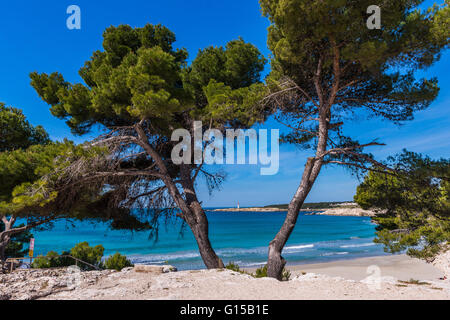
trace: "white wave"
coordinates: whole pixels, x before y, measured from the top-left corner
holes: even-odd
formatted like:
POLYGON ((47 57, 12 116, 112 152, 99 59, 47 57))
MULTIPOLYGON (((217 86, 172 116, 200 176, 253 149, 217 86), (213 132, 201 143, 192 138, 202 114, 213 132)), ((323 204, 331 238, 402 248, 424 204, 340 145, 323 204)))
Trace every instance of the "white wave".
POLYGON ((329 256, 338 255, 342 255, 349 254, 349 252, 326 252, 328 253, 324 253, 320 256, 329 256))
POLYGON ((246 267, 257 266, 264 265, 268 262, 266 261, 262 261, 264 262, 247 263, 246 263, 241 266, 246 267))
POLYGON ((243 254, 260 254, 265 253, 267 252, 267 248, 262 247, 258 247, 256 248, 231 248, 221 249, 217 250, 217 252, 220 256, 227 257, 232 257, 236 255, 243 254))
POLYGON ((339 247, 341 248, 352 248, 363 247, 372 246, 376 244, 372 242, 370 243, 355 244, 349 245, 343 245, 339 247))
POLYGON ((302 245, 288 246, 283 249, 287 250, 293 250, 309 248, 313 248, 314 246, 314 244, 310 244, 306 245, 302 245))
POLYGON ((159 263, 164 263, 168 261, 183 259, 195 258, 200 257, 200 253, 189 252, 184 253, 162 254, 150 254, 146 255, 130 256, 129 257, 132 261, 133 262, 146 262, 158 264, 159 263))

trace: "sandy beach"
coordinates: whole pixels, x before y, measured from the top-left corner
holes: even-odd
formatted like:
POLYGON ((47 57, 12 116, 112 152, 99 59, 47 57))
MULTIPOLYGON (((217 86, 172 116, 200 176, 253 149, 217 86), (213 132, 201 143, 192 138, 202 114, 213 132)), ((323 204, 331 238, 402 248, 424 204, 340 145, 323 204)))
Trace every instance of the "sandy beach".
POLYGON ((10 275, 0 275, 0 297, 11 299, 61 299, 65 300, 106 299, 127 299, 131 300, 160 299, 216 300, 268 299, 272 300, 285 299, 292 300, 315 299, 323 300, 336 299, 450 299, 450 280, 442 280, 444 272, 427 263, 402 255, 385 256, 317 264, 289 266, 292 273, 291 280, 282 282, 269 278, 254 278, 250 275, 222 269, 210 270, 196 270, 176 272, 163 272, 161 267, 147 272, 136 272, 137 269, 129 268, 119 272, 109 270, 103 271, 84 272, 73 281, 73 274, 68 275, 66 270, 18 270, 10 275))
POLYGON ((438 269, 432 265, 422 260, 416 259, 403 254, 395 255, 372 257, 347 260, 342 260, 324 263, 296 265, 288 266, 288 268, 293 274, 297 274, 303 272, 320 274, 335 277, 341 277, 345 279, 359 281, 373 274, 374 266, 379 268, 381 277, 392 277, 398 280, 406 281, 411 279, 422 280, 437 280, 444 276, 444 272, 438 269))

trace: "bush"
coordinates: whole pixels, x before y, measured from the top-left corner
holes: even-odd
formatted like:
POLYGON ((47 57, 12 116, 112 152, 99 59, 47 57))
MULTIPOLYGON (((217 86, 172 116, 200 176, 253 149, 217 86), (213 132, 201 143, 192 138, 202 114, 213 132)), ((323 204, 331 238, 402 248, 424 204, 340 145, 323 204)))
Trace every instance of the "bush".
POLYGON ((62 267, 66 267, 71 266, 76 264, 75 260, 73 258, 69 257, 71 255, 70 251, 63 251, 61 255, 58 260, 59 260, 59 266, 62 267))
POLYGON ((237 265, 237 264, 233 262, 229 262, 225 267, 227 269, 237 272, 241 272, 239 265, 237 265))
MULTIPOLYGON (((264 265, 266 266, 256 269, 254 276, 256 278, 260 278, 267 277, 267 265, 264 265)), ((287 281, 290 279, 291 275, 290 271, 284 268, 283 267, 282 276, 282 281, 287 281)))
POLYGON ((45 256, 41 255, 40 255, 34 259, 31 265, 32 268, 39 269, 51 268, 51 266, 50 259, 45 256))
POLYGON ((77 263, 72 257, 76 258, 80 260, 95 266, 100 269, 103 268, 102 260, 104 249, 103 245, 98 245, 94 247, 90 247, 87 242, 82 242, 73 247, 70 252, 65 251, 60 255, 54 251, 49 251, 46 256, 41 255, 34 259, 32 264, 32 268, 50 268, 65 267, 73 265, 77 265, 83 270, 90 270, 94 268, 82 263, 77 263))
POLYGON ((132 267, 133 265, 130 260, 127 259, 127 257, 117 252, 113 255, 107 258, 104 262, 104 267, 107 269, 113 269, 119 271, 120 271, 124 268, 128 267, 132 267))
MULTIPOLYGON (((102 259, 104 251, 104 247, 102 245, 98 245, 94 247, 89 246, 88 242, 82 242, 73 247, 70 252, 71 256, 85 262, 100 268, 102 268, 102 259)), ((85 264, 80 263, 79 266, 81 269, 86 270, 93 269, 85 264)))
POLYGON ((257 268, 254 275, 255 278, 260 278, 267 277, 267 265, 263 266, 265 267, 257 268))
MULTIPOLYGON (((72 258, 64 257, 60 257, 58 253, 54 251, 49 251, 46 256, 41 255, 34 259, 34 260, 31 266, 34 268, 42 269, 49 268, 53 268, 66 267, 75 264, 75 263, 72 258)), ((68 252, 63 252, 62 256, 63 255, 67 255, 70 253, 68 252)))

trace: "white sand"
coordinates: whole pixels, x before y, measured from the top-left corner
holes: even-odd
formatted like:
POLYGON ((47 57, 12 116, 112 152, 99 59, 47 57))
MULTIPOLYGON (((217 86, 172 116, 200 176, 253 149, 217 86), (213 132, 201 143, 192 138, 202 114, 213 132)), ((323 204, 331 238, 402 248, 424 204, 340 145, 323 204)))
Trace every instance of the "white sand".
MULTIPOLYGON (((440 280, 444 273, 432 265, 403 255, 395 255, 333 262, 329 263, 294 266, 288 267, 292 272, 291 280, 282 282, 269 278, 255 279, 249 275, 225 270, 201 270, 161 273, 163 268, 155 268, 147 267, 138 269, 146 272, 137 272, 130 268, 121 272, 108 270, 77 273, 70 273, 70 269, 30 270, 18 270, 10 274, 0 275, 0 299, 67 299, 71 300, 110 299, 158 299, 217 300, 289 299, 293 300, 306 299, 441 299, 450 300, 450 280, 440 280)), ((439 260, 439 267, 448 264, 448 260, 439 260)))
POLYGON ((438 280, 445 275, 443 272, 432 265, 422 260, 412 258, 406 255, 389 255, 387 256, 382 256, 347 260, 343 260, 325 263, 313 264, 307 264, 287 267, 293 272, 297 274, 301 271, 305 272, 322 274, 334 277, 342 277, 346 279, 359 281, 371 275, 377 266, 380 272, 380 276, 385 277, 392 277, 399 280, 408 280, 412 279, 421 280, 438 280))
POLYGON ((140 273, 129 271, 109 274, 102 278, 95 284, 83 284, 73 291, 50 295, 44 299, 183 299, 206 300, 212 299, 227 300, 254 299, 321 299, 441 299, 450 300, 450 280, 438 280, 442 273, 430 265, 403 255, 369 258, 312 265, 307 265, 291 267, 293 271, 292 280, 281 282, 268 278, 256 279, 248 275, 238 273, 227 270, 205 270, 174 272, 162 274, 140 273), (422 280, 422 284, 404 283, 397 280, 407 280, 411 279, 422 280), (307 272, 304 276, 301 271, 307 272))

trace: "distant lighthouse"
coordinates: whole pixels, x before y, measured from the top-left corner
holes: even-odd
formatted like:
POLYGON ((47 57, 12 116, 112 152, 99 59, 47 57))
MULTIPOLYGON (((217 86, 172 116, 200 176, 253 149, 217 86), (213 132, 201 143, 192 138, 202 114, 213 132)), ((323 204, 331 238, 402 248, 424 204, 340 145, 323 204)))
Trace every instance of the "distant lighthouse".
POLYGON ((237 205, 237 209, 240 209, 240 205, 238 200, 237 205))

